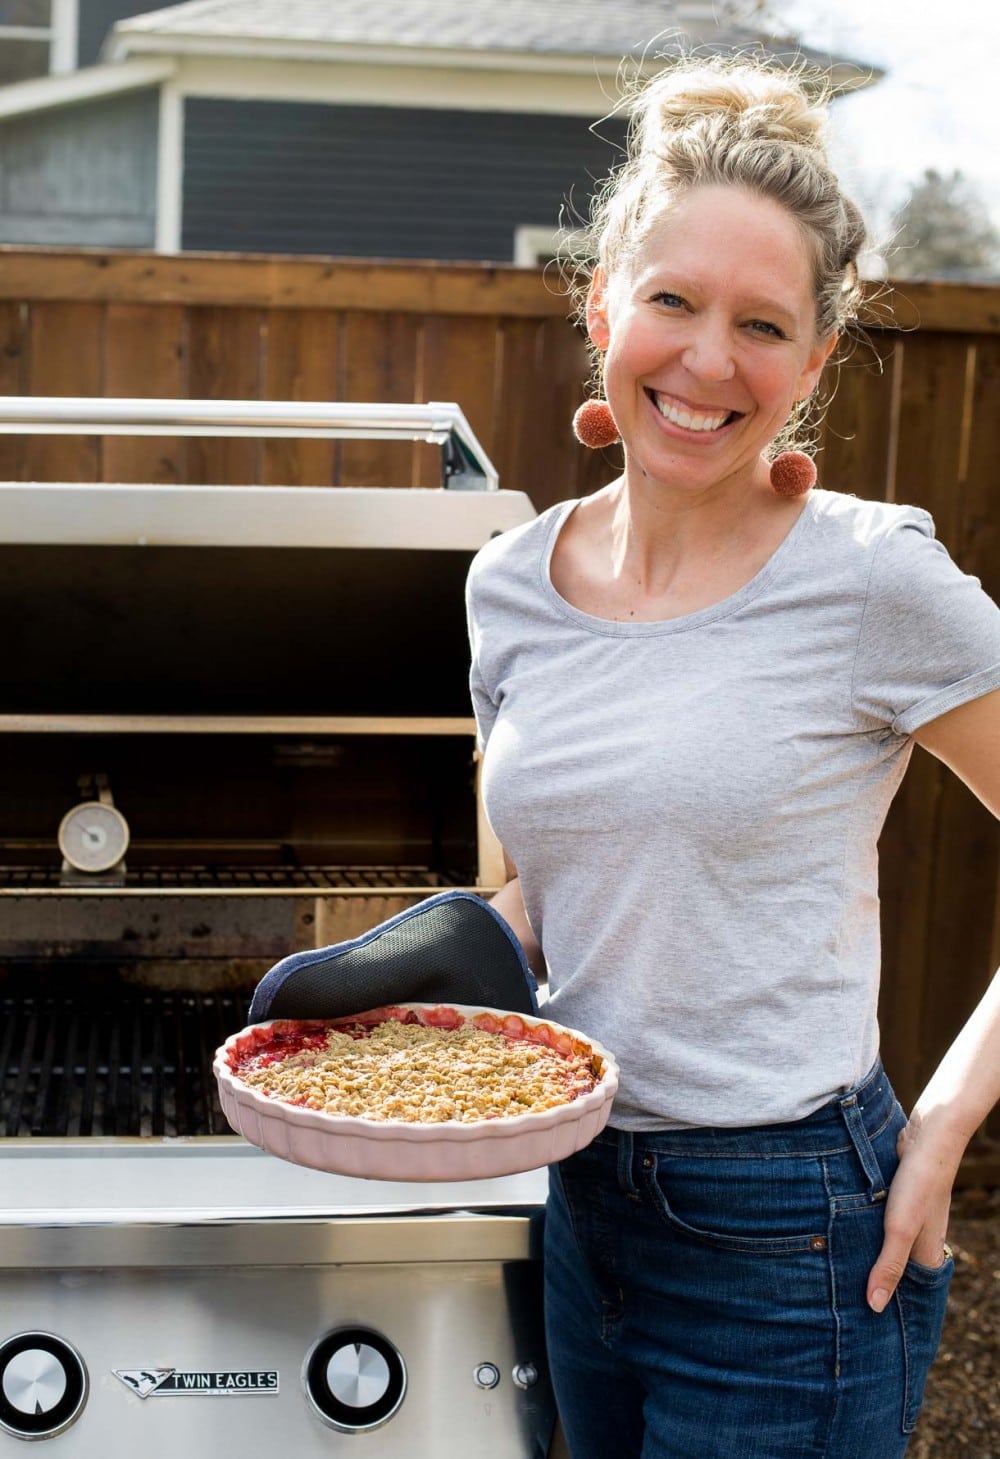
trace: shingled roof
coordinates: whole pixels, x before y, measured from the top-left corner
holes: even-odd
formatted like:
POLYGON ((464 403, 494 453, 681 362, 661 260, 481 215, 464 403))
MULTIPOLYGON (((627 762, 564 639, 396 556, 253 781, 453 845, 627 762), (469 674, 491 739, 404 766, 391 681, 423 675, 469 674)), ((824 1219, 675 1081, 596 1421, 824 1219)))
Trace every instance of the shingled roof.
POLYGON ((319 55, 344 48, 432 52, 513 54, 612 66, 626 56, 653 57, 691 49, 763 48, 780 56, 799 56, 832 72, 836 83, 853 86, 873 77, 872 67, 800 46, 793 37, 779 37, 744 25, 720 26, 715 17, 720 7, 709 0, 518 0, 397 0, 383 7, 366 0, 189 0, 183 3, 120 21, 105 46, 106 59, 177 50, 246 55, 301 55, 308 46, 319 55))

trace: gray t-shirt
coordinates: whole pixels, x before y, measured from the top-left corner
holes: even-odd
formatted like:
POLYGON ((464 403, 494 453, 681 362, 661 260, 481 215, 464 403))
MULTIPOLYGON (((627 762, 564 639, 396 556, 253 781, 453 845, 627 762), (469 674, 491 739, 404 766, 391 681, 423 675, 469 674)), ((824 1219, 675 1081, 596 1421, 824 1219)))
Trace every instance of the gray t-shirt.
POLYGON ((473 562, 468 587, 473 697, 484 751, 483 784, 488 818, 519 871, 527 914, 549 964, 551 1016, 600 1040, 618 1056, 623 1073, 611 1123, 626 1129, 746 1125, 799 1119, 862 1078, 876 1057, 880 948, 876 842, 913 747, 909 735, 922 724, 1000 685, 1000 609, 950 560, 925 512, 815 489, 785 541, 749 584, 710 608, 663 622, 609 622, 573 608, 553 587, 549 572, 553 543, 575 502, 563 503, 488 543, 473 562))

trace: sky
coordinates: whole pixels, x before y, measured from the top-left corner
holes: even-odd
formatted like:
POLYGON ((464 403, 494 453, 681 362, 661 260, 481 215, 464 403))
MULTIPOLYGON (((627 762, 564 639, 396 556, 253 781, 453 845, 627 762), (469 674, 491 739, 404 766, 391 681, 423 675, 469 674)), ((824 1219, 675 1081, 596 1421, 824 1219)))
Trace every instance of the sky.
POLYGON ((852 188, 875 229, 888 227, 892 211, 907 195, 909 182, 919 179, 928 166, 949 174, 958 167, 989 208, 993 220, 1000 228, 1000 0, 772 0, 770 7, 803 42, 882 67, 888 73, 870 89, 841 98, 832 109, 833 159, 848 188, 852 188))

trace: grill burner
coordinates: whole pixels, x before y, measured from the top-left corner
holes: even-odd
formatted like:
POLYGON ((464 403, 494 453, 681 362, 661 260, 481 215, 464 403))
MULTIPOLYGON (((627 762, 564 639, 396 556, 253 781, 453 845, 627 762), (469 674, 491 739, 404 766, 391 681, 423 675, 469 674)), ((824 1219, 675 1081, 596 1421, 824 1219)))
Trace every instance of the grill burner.
POLYGON ((211 1069, 213 1052, 228 1035, 246 1024, 249 994, 185 994, 116 988, 96 991, 91 984, 85 993, 4 994, 0 1001, 0 1133, 6 1137, 121 1136, 169 1137, 231 1134, 217 1100, 211 1069))

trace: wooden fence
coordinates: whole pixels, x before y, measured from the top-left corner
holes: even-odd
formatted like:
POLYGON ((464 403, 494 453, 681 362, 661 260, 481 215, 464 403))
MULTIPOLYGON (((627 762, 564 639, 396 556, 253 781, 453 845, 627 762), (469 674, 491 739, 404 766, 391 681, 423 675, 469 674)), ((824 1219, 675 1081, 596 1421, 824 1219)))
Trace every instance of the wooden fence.
MULTIPOLYGON (((537 508, 595 488, 616 474, 615 452, 596 457, 575 446, 569 424, 588 370, 587 354, 557 277, 513 268, 330 260, 0 249, 0 393, 410 401, 459 400, 506 486, 527 491, 537 508)), ((872 303, 872 327, 841 366, 820 440, 820 481, 830 488, 927 507, 955 558, 1000 600, 1000 288, 947 284, 906 284, 872 303)), ((905 1104, 912 1100, 1000 961, 1000 826, 952 775, 918 749, 882 836, 883 1022, 885 1059, 905 1104)), ((10 479, 425 486, 437 482, 436 451, 378 443, 56 437, 0 437, 0 478, 10 479)), ((966 1166, 965 1178, 1000 1182, 1000 1123, 994 1122, 966 1166)))

